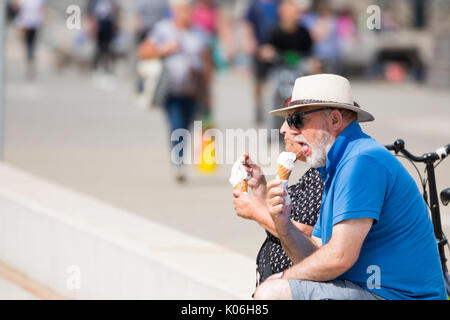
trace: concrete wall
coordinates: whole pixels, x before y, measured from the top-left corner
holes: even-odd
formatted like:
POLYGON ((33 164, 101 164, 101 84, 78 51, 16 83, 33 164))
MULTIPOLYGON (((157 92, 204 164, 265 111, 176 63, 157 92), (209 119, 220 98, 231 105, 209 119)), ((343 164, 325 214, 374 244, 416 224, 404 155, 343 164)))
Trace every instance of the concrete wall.
POLYGON ((0 261, 63 296, 75 299, 250 299, 254 288, 255 276, 255 265, 253 260, 206 241, 176 231, 90 198, 37 178, 4 164, 0 164, 0 261))

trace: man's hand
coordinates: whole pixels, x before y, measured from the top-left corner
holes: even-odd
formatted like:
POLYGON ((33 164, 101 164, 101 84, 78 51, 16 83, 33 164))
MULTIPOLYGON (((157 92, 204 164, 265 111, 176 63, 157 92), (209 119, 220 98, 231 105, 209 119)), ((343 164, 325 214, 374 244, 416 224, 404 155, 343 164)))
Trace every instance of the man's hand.
POLYGON ((235 210, 238 216, 247 219, 256 220, 258 212, 264 205, 257 197, 242 192, 234 191, 233 194, 234 198, 233 203, 235 206, 235 210))
POLYGON ((272 274, 272 275, 268 277, 265 281, 275 280, 282 279, 283 273, 284 272, 280 272, 278 273, 272 274))
POLYGON ((252 190, 253 194, 262 201, 265 201, 266 197, 266 183, 267 185, 266 179, 260 167, 252 162, 250 158, 248 153, 246 153, 241 156, 240 160, 243 164, 247 172, 251 177, 248 181, 248 185, 252 190))
POLYGON ((281 186, 281 181, 277 180, 272 180, 267 186, 267 195, 266 204, 268 208, 270 214, 276 225, 281 223, 281 226, 285 226, 290 220, 289 216, 290 210, 290 206, 285 206, 284 202, 284 198, 286 194, 284 190, 281 186))

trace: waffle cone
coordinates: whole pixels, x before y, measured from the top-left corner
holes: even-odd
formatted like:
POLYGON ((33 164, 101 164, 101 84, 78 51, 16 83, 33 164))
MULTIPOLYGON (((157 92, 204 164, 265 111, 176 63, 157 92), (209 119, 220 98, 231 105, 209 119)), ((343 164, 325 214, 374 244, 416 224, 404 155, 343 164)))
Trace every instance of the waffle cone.
POLYGON ((235 192, 236 191, 243 192, 247 192, 248 190, 248 184, 246 180, 244 180, 240 182, 234 187, 235 192))
POLYGON ((287 169, 283 166, 279 164, 278 163, 277 170, 277 175, 280 180, 289 180, 289 179, 291 172, 291 171, 287 169))

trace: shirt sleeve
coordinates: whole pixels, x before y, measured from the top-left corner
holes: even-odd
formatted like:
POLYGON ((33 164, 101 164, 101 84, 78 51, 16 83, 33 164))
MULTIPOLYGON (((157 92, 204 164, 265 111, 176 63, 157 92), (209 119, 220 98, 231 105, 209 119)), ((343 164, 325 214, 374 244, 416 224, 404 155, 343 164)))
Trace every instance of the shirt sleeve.
MULTIPOLYGON (((321 229, 320 220, 319 218, 314 226, 314 228, 312 234, 312 235, 318 238, 321 238, 321 229)), ((320 214, 319 215, 320 217, 320 214)))
POLYGON ((352 219, 371 218, 378 222, 388 187, 388 178, 390 174, 386 168, 375 159, 369 156, 363 155, 349 159, 335 177, 335 191, 333 195, 333 225, 345 220, 352 219))
POLYGON ((152 43, 157 46, 159 46, 163 44, 167 41, 167 34, 169 33, 167 25, 167 21, 162 20, 164 21, 157 22, 154 27, 148 35, 147 39, 152 43))
POLYGON ((255 24, 257 19, 256 14, 256 5, 254 1, 252 1, 245 12, 244 17, 244 19, 251 23, 251 24, 255 24))

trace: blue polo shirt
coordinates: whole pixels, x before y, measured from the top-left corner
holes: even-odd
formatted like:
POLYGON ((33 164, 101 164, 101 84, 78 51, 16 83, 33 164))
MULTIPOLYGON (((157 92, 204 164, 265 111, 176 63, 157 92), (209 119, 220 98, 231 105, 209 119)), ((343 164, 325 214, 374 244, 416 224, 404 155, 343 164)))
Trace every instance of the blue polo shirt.
POLYGON ((327 166, 318 169, 325 182, 321 211, 313 232, 314 236, 321 238, 324 245, 332 238, 333 225, 348 219, 372 218, 374 222, 364 242, 357 262, 346 272, 338 278, 351 281, 372 292, 387 299, 446 299, 445 289, 439 255, 431 221, 429 217, 427 207, 414 180, 398 160, 386 149, 369 136, 363 133, 358 123, 354 120, 338 137, 327 155, 327 166))

